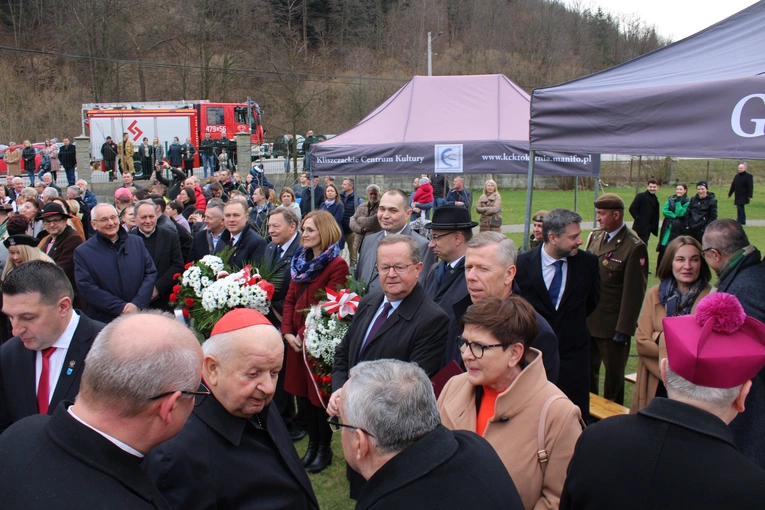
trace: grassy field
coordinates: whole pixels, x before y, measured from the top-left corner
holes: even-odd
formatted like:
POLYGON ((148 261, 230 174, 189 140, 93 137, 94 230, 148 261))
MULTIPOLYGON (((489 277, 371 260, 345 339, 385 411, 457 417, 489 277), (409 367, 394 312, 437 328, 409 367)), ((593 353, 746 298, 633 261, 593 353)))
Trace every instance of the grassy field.
MULTIPOLYGON (((343 457, 340 434, 338 431, 333 440, 334 461, 330 468, 316 475, 309 475, 322 510, 349 510, 354 508, 355 502, 348 498, 349 487, 345 477, 345 463, 343 457)), ((525 190, 518 191, 501 191, 503 202, 503 223, 508 224, 523 224, 525 209, 525 190)), ((574 191, 539 191, 535 190, 533 200, 533 211, 544 209, 549 210, 558 207, 574 208, 574 191)), ((584 239, 588 236, 594 215, 591 206, 593 199, 592 191, 579 193, 577 210, 583 215, 584 221, 582 226, 587 229, 582 234, 584 239)), ((756 187, 754 198, 747 208, 747 219, 765 219, 765 187, 756 187)), ((736 211, 732 199, 727 200, 727 189, 717 191, 719 218, 730 217, 735 218, 736 211)), ((752 244, 765 249, 765 227, 749 227, 744 227, 752 244)), ((635 192, 634 188, 612 188, 608 191, 618 193, 629 207, 635 192)), ((648 248, 650 273, 655 273, 656 237, 651 236, 648 248)), ((636 371, 637 357, 634 338, 626 372, 631 373, 636 371)), ((657 193, 661 206, 666 201, 667 197, 674 193, 674 187, 665 186, 657 193)), ((633 385, 628 383, 625 387, 625 405, 629 408, 633 392, 633 385)), ((307 438, 295 444, 301 457, 307 446, 307 438)), ((518 245, 522 245, 522 234, 508 234, 518 245)), ((659 283, 654 274, 650 274, 648 282, 649 288, 659 283)), ((476 201, 480 194, 479 190, 473 190, 476 201)), ((601 395, 603 373, 601 372, 601 395)))

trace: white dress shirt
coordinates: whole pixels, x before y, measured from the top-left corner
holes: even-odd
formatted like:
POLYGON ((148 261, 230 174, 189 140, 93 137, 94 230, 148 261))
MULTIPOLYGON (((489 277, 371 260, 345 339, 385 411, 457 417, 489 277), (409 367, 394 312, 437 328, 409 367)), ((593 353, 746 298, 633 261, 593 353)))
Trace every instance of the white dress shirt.
POLYGON ((291 245, 295 240, 297 236, 297 231, 287 242, 282 245, 281 246, 282 250, 281 257, 283 258, 287 251, 291 245))
MULTIPOLYGON (((49 358, 49 389, 48 402, 50 403, 53 394, 59 377, 61 373, 72 338, 80 320, 79 315, 73 311, 69 324, 57 341, 51 346, 56 348, 49 358)), ((37 394, 43 361, 41 351, 37 351, 35 365, 35 394, 37 394)))
POLYGON ((549 290, 555 274, 555 262, 560 259, 564 262, 562 266, 562 279, 559 293, 556 302, 555 308, 557 310, 561 302, 565 289, 567 277, 567 268, 568 264, 566 258, 558 259, 552 258, 545 250, 543 245, 541 252, 541 262, 544 281, 547 288, 549 290))

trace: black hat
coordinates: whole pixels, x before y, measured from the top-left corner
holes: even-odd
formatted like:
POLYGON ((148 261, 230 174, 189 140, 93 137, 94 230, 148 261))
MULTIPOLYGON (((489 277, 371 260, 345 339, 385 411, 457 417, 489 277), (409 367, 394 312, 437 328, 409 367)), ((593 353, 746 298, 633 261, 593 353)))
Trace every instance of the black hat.
POLYGON ((440 230, 456 230, 471 229, 479 224, 471 220, 471 214, 469 210, 458 206, 450 206, 446 205, 438 208, 434 210, 432 222, 425 225, 425 228, 440 230))
POLYGON ((37 215, 36 219, 39 220, 48 217, 55 216, 59 215, 67 218, 71 218, 72 216, 66 213, 61 204, 57 202, 50 202, 44 206, 41 212, 37 215))
POLYGON ((3 241, 3 243, 7 249, 11 246, 24 245, 33 247, 37 247, 40 243, 40 240, 35 237, 24 234, 16 234, 9 237, 3 241))
POLYGON ((13 211, 13 207, 12 204, 8 203, 0 203, 0 213, 4 212, 8 212, 13 211))

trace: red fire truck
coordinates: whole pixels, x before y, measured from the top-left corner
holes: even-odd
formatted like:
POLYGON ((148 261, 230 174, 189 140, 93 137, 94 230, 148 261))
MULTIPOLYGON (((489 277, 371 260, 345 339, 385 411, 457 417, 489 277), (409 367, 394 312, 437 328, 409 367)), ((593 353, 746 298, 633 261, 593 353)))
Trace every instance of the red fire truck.
POLYGON ((151 143, 156 136, 166 149, 176 136, 182 144, 190 137, 197 151, 195 166, 200 166, 198 157, 199 143, 206 133, 210 133, 213 139, 219 139, 225 131, 227 139, 233 140, 236 133, 250 133, 252 145, 263 144, 264 135, 261 119, 262 111, 258 104, 250 101, 246 103, 215 103, 204 100, 176 101, 83 104, 82 109, 83 132, 90 136, 91 157, 93 161, 100 161, 102 157, 100 150, 107 136, 111 136, 115 143, 119 143, 123 137, 123 133, 127 132, 136 149, 145 136, 151 143))

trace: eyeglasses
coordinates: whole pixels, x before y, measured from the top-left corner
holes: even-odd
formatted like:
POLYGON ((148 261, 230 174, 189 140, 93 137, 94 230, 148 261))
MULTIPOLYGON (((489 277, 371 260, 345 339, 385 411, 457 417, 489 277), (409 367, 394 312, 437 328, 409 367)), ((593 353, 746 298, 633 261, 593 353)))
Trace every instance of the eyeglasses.
POLYGON ((435 241, 441 240, 440 239, 455 233, 458 231, 452 231, 442 234, 438 235, 434 234, 431 234, 431 239, 435 241))
POLYGON ((95 221, 100 224, 108 224, 106 223, 113 222, 118 223, 119 221, 119 217, 115 215, 103 218, 96 219, 95 221))
MULTIPOLYGON (((180 394, 187 396, 206 396, 211 394, 211 392, 203 382, 199 384, 205 389, 202 391, 186 391, 180 390, 180 394)), ((149 400, 157 400, 172 394, 179 390, 169 391, 150 398, 149 400)))
POLYGON ((339 431, 343 428, 348 428, 362 431, 367 435, 371 437, 375 437, 374 435, 365 430, 361 428, 349 425, 343 424, 339 416, 333 416, 328 418, 327 422, 329 423, 331 429, 335 431, 339 431))
POLYGON ((391 269, 393 269, 395 273, 400 274, 405 274, 410 266, 414 266, 416 264, 402 264, 390 265, 376 264, 375 266, 380 274, 388 274, 391 269))
POLYGON ((481 359, 484 355, 485 350, 491 348, 504 346, 501 344, 484 345, 473 342, 469 342, 462 336, 458 336, 457 341, 460 352, 464 353, 467 348, 469 348, 473 356, 477 359, 481 359))
POLYGON ((46 218, 42 220, 42 221, 44 225, 48 225, 62 222, 64 219, 60 217, 56 218, 46 218))
POLYGON ((717 251, 719 254, 719 252, 720 251, 715 248, 710 248, 712 247, 701 250, 700 250, 699 254, 702 256, 704 256, 706 252, 717 251))

